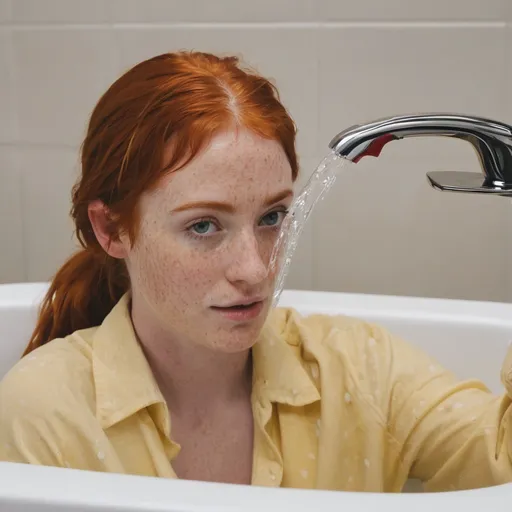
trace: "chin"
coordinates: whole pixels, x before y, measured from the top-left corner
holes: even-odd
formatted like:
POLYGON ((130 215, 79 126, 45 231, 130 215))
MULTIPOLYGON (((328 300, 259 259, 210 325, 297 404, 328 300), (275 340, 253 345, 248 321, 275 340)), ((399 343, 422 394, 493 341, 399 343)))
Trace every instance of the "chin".
POLYGON ((218 338, 212 343, 216 350, 228 353, 235 353, 247 351, 253 347, 257 341, 262 328, 262 323, 258 322, 258 325, 239 325, 226 332, 218 338))

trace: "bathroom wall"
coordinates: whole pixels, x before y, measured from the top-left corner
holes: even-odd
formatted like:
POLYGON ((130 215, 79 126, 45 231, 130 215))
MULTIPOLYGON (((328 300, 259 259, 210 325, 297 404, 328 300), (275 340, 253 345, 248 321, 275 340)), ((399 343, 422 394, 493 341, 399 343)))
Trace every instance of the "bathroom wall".
MULTIPOLYGON (((129 66, 158 53, 186 48, 237 54, 275 81, 299 128, 298 144, 304 181, 326 153, 329 140, 342 128, 383 116, 421 111, 448 111, 487 116, 512 123, 512 1, 506 0, 245 0, 0 0, 0 282, 47 280, 75 247, 71 223, 68 219, 70 188, 76 176, 79 146, 90 111, 104 89, 129 66)), ((334 189, 312 217, 296 256, 287 286, 298 288, 491 300, 512 300, 512 276, 508 264, 512 251, 512 205, 505 199, 438 193, 427 186, 425 171, 443 169, 478 171, 477 160, 468 144, 442 139, 419 139, 398 142, 386 147, 379 159, 368 158, 342 172, 334 189)))

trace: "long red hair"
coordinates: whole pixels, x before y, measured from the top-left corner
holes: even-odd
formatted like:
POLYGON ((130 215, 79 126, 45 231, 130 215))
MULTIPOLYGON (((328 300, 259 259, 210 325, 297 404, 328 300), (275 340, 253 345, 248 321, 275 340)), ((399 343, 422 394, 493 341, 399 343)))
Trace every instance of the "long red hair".
POLYGON ((160 55, 138 64, 129 70, 110 86, 93 110, 81 152, 81 177, 73 189, 71 214, 82 249, 71 257, 57 272, 42 303, 37 323, 24 355, 53 339, 66 336, 77 330, 99 325, 130 286, 129 278, 123 261, 109 257, 98 243, 89 220, 88 205, 99 198, 108 208, 112 218, 112 237, 121 231, 126 232, 133 244, 137 236, 139 199, 143 193, 155 187, 164 174, 180 169, 196 156, 216 133, 233 125, 243 126, 266 138, 278 141, 285 151, 295 179, 299 171, 295 146, 296 126, 279 99, 277 90, 270 81, 254 72, 241 67, 236 57, 221 57, 199 52, 179 52, 160 55), (171 161, 163 167, 164 150, 172 139, 173 149, 171 161))

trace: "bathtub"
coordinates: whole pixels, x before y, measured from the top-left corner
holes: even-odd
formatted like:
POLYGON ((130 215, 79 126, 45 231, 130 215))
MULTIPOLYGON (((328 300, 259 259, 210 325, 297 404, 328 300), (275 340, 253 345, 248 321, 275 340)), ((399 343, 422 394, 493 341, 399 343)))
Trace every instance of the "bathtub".
MULTIPOLYGON (((174 512, 267 511, 355 511, 359 512, 408 510, 445 512, 458 508, 470 512, 488 509, 497 512, 509 510, 512 503, 512 484, 471 491, 443 493, 421 493, 384 494, 277 489, 193 482, 90 472, 0 462, 0 511, 45 512, 49 511, 96 512, 136 511, 143 512, 170 511, 174 512)), ((500 377, 501 365, 512 336, 512 304, 303 291, 285 290, 279 305, 293 307, 304 314, 319 313, 351 315, 379 323, 430 353, 461 378, 479 377, 496 393, 503 393, 500 377), (486 357, 482 360, 481 351, 484 346, 486 357), (458 356, 464 353, 464 361, 458 356)), ((0 379, 19 357, 33 328, 37 305, 47 288, 47 283, 33 284, 0 285, 0 379)))

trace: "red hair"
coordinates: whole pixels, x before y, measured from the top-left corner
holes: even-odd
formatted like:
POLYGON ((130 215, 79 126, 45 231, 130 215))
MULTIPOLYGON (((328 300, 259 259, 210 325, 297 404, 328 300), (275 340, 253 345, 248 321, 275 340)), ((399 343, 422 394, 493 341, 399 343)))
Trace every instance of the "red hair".
POLYGON ((53 339, 63 337, 77 330, 99 325, 130 286, 128 275, 123 261, 109 257, 98 243, 88 216, 88 205, 99 198, 108 208, 112 218, 112 236, 124 230, 133 244, 137 236, 139 199, 143 193, 156 186, 163 175, 183 167, 201 151, 215 134, 234 125, 244 127, 265 138, 278 141, 287 155, 294 180, 299 172, 295 146, 296 126, 279 99, 278 91, 267 79, 241 67, 236 57, 223 58, 200 52, 178 52, 159 55, 136 65, 111 85, 93 110, 81 152, 81 177, 73 189, 71 213, 82 249, 71 257, 56 274, 42 303, 37 323, 24 355, 53 339), (163 166, 164 150, 172 139, 173 151, 169 165, 163 166))

